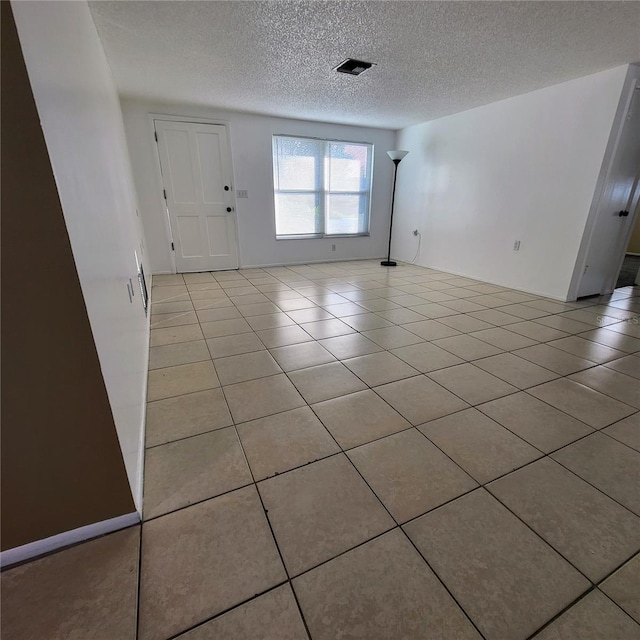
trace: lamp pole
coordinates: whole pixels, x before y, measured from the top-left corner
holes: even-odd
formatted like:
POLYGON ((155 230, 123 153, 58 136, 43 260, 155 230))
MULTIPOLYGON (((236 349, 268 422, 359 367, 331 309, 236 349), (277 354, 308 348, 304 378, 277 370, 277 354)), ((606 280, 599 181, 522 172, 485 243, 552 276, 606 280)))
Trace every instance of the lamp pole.
POLYGON ((380 261, 382 266, 393 267, 397 266, 396 262, 390 260, 390 256, 392 239, 392 233, 395 198, 396 183, 397 179, 398 166, 401 161, 409 152, 398 150, 396 151, 388 151, 387 153, 392 160, 395 166, 394 173, 394 177, 391 206, 390 227, 389 235, 388 252, 387 260, 380 261))

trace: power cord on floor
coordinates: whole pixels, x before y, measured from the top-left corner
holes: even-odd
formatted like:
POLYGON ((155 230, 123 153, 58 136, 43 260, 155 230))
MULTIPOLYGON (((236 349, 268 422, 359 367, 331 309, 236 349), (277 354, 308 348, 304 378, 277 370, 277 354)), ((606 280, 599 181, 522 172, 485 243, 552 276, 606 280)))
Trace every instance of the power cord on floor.
POLYGON ((411 262, 411 264, 415 264, 415 262, 420 252, 421 244, 421 234, 420 232, 416 230, 414 234, 418 236, 418 244, 415 256, 411 262))

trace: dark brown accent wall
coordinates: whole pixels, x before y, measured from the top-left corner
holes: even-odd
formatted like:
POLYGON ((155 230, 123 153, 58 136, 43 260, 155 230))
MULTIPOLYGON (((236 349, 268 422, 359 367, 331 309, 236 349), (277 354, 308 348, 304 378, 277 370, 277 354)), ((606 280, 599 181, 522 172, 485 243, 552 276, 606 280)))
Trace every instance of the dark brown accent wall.
POLYGON ((1 450, 1 550, 12 548, 99 521, 130 513, 135 509, 64 220, 63 213, 9 2, 1 3, 1 242, 1 311, 2 375, 1 450))

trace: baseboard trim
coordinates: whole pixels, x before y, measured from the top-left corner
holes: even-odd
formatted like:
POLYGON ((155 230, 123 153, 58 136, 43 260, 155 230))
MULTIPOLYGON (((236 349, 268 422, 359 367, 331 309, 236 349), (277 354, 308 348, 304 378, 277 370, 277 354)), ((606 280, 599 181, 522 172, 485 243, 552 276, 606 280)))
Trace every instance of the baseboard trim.
POLYGON ((14 564, 40 556, 62 548, 138 524, 140 520, 140 515, 137 511, 88 525, 40 540, 0 552, 0 568, 4 568, 14 564))
POLYGON ((341 258, 332 258, 311 260, 284 262, 257 264, 244 264, 237 269, 241 270, 243 269, 264 268, 268 268, 292 266, 297 266, 309 264, 317 264, 343 262, 367 261, 372 260, 379 260, 386 259, 385 256, 380 257, 372 256, 371 257, 341 258))

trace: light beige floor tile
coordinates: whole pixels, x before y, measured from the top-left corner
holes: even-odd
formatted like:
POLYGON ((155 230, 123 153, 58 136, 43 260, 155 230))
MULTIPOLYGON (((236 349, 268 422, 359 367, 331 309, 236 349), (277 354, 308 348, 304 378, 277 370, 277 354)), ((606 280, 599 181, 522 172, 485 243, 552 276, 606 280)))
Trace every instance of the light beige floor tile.
POLYGON ((373 440, 412 427, 409 423, 372 391, 366 390, 315 404, 312 408, 343 449, 351 448, 373 440))
POLYGON ((152 286, 151 298, 153 303, 164 302, 173 302, 189 300, 189 294, 186 287, 183 283, 182 285, 168 286, 152 286))
POLYGON ((502 306, 507 306, 513 302, 502 299, 490 294, 480 294, 479 296, 477 291, 472 291, 470 287, 465 289, 473 295, 469 299, 474 302, 482 305, 488 308, 498 308, 502 306))
POLYGON ((640 408, 640 380, 603 366, 599 366, 571 375, 570 379, 589 387, 638 409, 640 408))
POLYGON ((139 625, 139 640, 165 639, 286 580, 284 571, 256 490, 252 485, 148 522, 143 525, 139 625))
POLYGON ((294 298, 292 297, 288 299, 277 298, 279 299, 274 300, 275 304, 283 311, 286 312, 303 309, 312 308, 316 307, 315 303, 303 297, 298 297, 294 298))
POLYGON ((311 336, 298 326, 292 325, 258 331, 257 335, 268 349, 299 343, 312 341, 314 339, 311 336))
POLYGON ((517 392, 517 388, 471 364, 466 363, 429 373, 429 377, 470 404, 474 405, 517 392))
POLYGON ((478 489, 405 525, 406 531, 438 575, 488 640, 524 640, 588 588, 591 584, 548 545, 483 489, 478 489))
MULTIPOLYGON (((397 308, 399 309, 394 309, 378 312, 378 316, 387 321, 396 325, 424 321, 426 317, 418 313, 413 310, 404 308, 397 308)), ((377 326, 364 327, 358 330, 363 330, 379 328, 385 326, 390 326, 387 324, 377 326)))
POLYGON ((400 305, 390 300, 381 298, 375 299, 360 300, 358 303, 359 306, 364 307, 364 309, 375 312, 379 311, 383 311, 400 308, 400 305))
POLYGON ((391 326, 363 332, 363 335, 382 347, 386 349, 391 349, 416 344, 423 341, 423 339, 401 327, 397 326, 391 326))
POLYGON ((489 484, 486 488, 593 582, 598 582, 640 549, 640 519, 629 511, 551 459, 545 458, 489 484))
POLYGON ((476 311, 481 311, 487 308, 477 303, 462 299, 454 298, 450 300, 446 300, 441 303, 445 306, 455 310, 461 313, 468 313, 476 311))
POLYGON ((510 305, 504 307, 500 307, 500 311, 517 317, 523 320, 531 320, 551 314, 549 311, 541 310, 529 305, 529 302, 526 303, 518 303, 510 305))
POLYGON ((425 373, 463 363, 464 361, 445 350, 430 343, 426 342, 391 350, 391 353, 400 358, 419 371, 425 373))
POLYGON ((307 640, 308 636, 294 597, 290 585, 282 585, 190 631, 179 636, 176 640, 211 640, 216 638, 230 640, 234 639, 269 640, 307 640))
POLYGON ((306 403, 289 380, 284 374, 264 378, 235 384, 224 387, 224 393, 230 408, 233 418, 236 423, 244 422, 299 407, 306 403))
POLYGON ((466 361, 473 360, 499 354, 502 350, 483 341, 476 339, 469 335, 460 335, 433 341, 433 344, 448 351, 466 361))
POLYGON ((604 328, 591 331, 585 333, 579 334, 582 338, 596 342, 624 352, 633 353, 640 351, 640 339, 604 328))
POLYGON ((242 317, 239 311, 235 307, 231 306, 232 307, 224 307, 203 309, 196 312, 198 320, 202 323, 213 322, 238 318, 242 317))
POLYGON ((290 371, 307 368, 336 361, 334 357, 317 342, 314 341, 281 347, 270 350, 272 355, 284 371, 290 371))
POLYGON ((617 350, 602 344, 585 339, 579 336, 571 336, 548 342, 549 346, 562 350, 587 360, 601 364, 624 356, 625 352, 617 350))
POLYGON ((159 314, 154 315, 151 319, 150 328, 154 329, 196 324, 198 323, 198 318, 195 311, 192 310, 175 313, 159 314))
POLYGON ((227 292, 221 289, 207 289, 203 290, 190 291, 189 295, 192 301, 205 301, 208 303, 220 299, 228 300, 227 292))
POLYGON ((541 342, 562 338, 568 336, 567 332, 562 331, 539 324, 533 321, 527 321, 525 322, 509 325, 509 330, 534 340, 541 342))
POLYGON ((149 447, 228 426, 232 424, 231 416, 221 389, 209 390, 148 403, 146 419, 146 446, 149 447))
POLYGON ((280 309, 274 304, 268 301, 266 302, 247 304, 234 301, 241 314, 246 318, 270 314, 280 313, 280 309))
POLYGON ((435 302, 428 302, 412 307, 412 310, 430 319, 440 319, 451 316, 457 316, 460 312, 447 306, 439 304, 435 302))
POLYGON ((342 362, 346 366, 364 382, 371 387, 406 378, 419 374, 419 371, 410 366, 405 362, 391 353, 386 351, 353 358, 342 362))
POLYGON ((400 531, 395 530, 365 544, 294 580, 293 584, 310 631, 314 640, 335 640, 339 629, 344 638, 367 640, 387 640, 393 638, 408 640, 439 639, 473 640, 481 638, 430 569, 400 531))
POLYGON ((330 319, 334 317, 330 313, 319 307, 313 307, 311 308, 288 311, 286 315, 296 323, 303 323, 312 322, 330 319))
POLYGON ((145 463, 144 502, 144 516, 147 520, 169 512, 232 490, 251 483, 252 478, 234 428, 229 427, 152 448, 147 450, 145 463))
POLYGON ((151 370, 191 363, 206 360, 210 360, 211 356, 204 340, 199 340, 182 343, 179 343, 150 348, 149 353, 149 369, 151 370))
POLYGON ((28 640, 62 638, 89 640, 102 640, 107 637, 125 640, 136 640, 136 608, 140 527, 132 527, 72 547, 2 572, 0 579, 2 595, 2 637, 8 640, 28 640))
POLYGON ((283 372, 268 351, 262 350, 223 358, 215 359, 214 364, 222 385, 228 385, 273 375, 283 372))
POLYGON ((383 507, 344 455, 337 455, 261 482, 258 486, 279 547, 290 575, 294 576, 351 548, 393 527, 394 523, 383 507))
POLYGON ((607 363, 604 366, 637 379, 640 379, 640 358, 634 355, 630 355, 607 363))
POLYGON ((391 383, 375 388, 376 393, 380 396, 402 415, 414 425, 420 424, 455 412, 467 408, 468 404, 424 375, 407 379, 391 383))
POLYGON ((558 315, 549 315, 535 320, 534 322, 545 326, 563 331, 570 334, 575 334, 591 330, 593 329, 593 325, 578 321, 558 315))
POLYGON ((635 449, 640 452, 640 411, 604 429, 603 432, 623 443, 635 449))
POLYGON ((301 324, 300 327, 317 340, 343 335, 351 334, 355 333, 355 330, 347 324, 336 318, 301 324))
POLYGON ((151 329, 150 334, 150 346, 152 347, 203 339, 203 332, 198 324, 189 325, 166 328, 151 329))
POLYGON ((471 333, 470 335, 474 337, 505 351, 510 351, 523 348, 537 344, 536 341, 503 328, 493 328, 471 333))
POLYGON ((637 488, 640 484, 640 453, 611 438, 600 433, 595 433, 585 438, 572 444, 551 455, 554 459, 615 500, 640 515, 640 493, 637 488))
POLYGON ((522 321, 522 319, 516 316, 506 313, 502 307, 498 309, 488 309, 469 313, 468 315, 473 318, 483 321, 496 326, 503 326, 522 321))
POLYGON ((366 385, 342 364, 338 362, 334 362, 305 369, 297 370, 290 373, 289 377, 300 393, 308 403, 319 402, 365 389, 366 385))
POLYGON ((151 316, 173 313, 187 312, 194 309, 194 305, 188 300, 173 302, 151 303, 151 316))
POLYGON ((341 360, 347 359, 371 353, 379 352, 383 350, 380 346, 367 338, 359 334, 351 334, 344 336, 340 336, 319 341, 320 344, 337 358, 341 360))
POLYGON ((614 325, 609 325, 607 328, 613 331, 621 333, 628 336, 640 339, 640 324, 633 322, 621 322, 614 325))
POLYGON ((160 274, 158 275, 153 275, 152 281, 153 287, 160 286, 182 285, 186 284, 182 274, 160 274))
POLYGON ((614 639, 619 640, 636 640, 640 635, 640 627, 603 594, 598 591, 594 590, 555 620, 538 635, 536 635, 536 640, 565 640, 569 639, 592 640, 614 639))
POLYGON ((237 429, 254 477, 258 481, 337 453, 340 449, 323 425, 308 407, 303 407, 238 425, 237 429))
POLYGON ((545 344, 537 345, 514 351, 514 355, 518 356, 561 375, 565 376, 596 365, 596 363, 578 357, 569 353, 545 344))
POLYGON ((420 433, 415 429, 409 429, 350 450, 347 454, 367 482, 395 519, 401 523, 420 515, 478 486, 476 482, 420 433))
POLYGON ((619 569, 610 577, 598 587, 640 624, 640 553, 619 569))
POLYGON ((417 428, 424 434, 477 481, 483 484, 530 462, 543 455, 539 451, 497 423, 475 409, 470 409, 427 423, 417 428))
POLYGON ((148 377, 148 402, 214 388, 220 386, 213 364, 210 359, 205 361, 152 370, 148 377))
POLYGON ((190 282, 186 285, 189 292, 197 291, 212 290, 221 290, 220 286, 214 279, 202 282, 190 282))
POLYGON ((277 328, 277 327, 288 326, 295 324, 293 320, 288 315, 281 312, 276 313, 247 317, 246 319, 248 323, 254 331, 277 328))
POLYGON ((403 328, 428 341, 460 335, 460 332, 435 320, 422 320, 422 321, 403 324, 403 328))
POLYGON ((199 283, 215 282, 215 280, 210 272, 204 272, 202 273, 190 273, 182 274, 185 282, 190 284, 199 283))
POLYGON ((207 344, 212 357, 217 358, 226 357, 265 349, 265 346, 255 333, 247 333, 208 339, 207 344))
POLYGON ((528 390, 529 393, 555 407, 597 429, 607 426, 635 412, 634 408, 620 402, 569 379, 562 378, 528 390))
POLYGON ((504 353, 484 359, 474 361, 474 365, 519 388, 523 389, 547 382, 557 378, 558 374, 537 365, 510 353, 504 353))
POLYGON ((225 296, 223 297, 219 297, 215 299, 195 299, 192 301, 193 307, 197 310, 215 309, 224 308, 235 308, 231 300, 225 296))
POLYGON ((573 305, 566 303, 562 303, 551 300, 540 299, 525 302, 523 305, 548 312, 550 314, 560 313, 575 308, 573 305))
POLYGON ((492 328, 494 325, 479 319, 475 318, 468 314, 462 314, 444 318, 440 318, 440 322, 463 333, 468 333, 482 330, 492 328))
POLYGON ((205 322, 201 323, 202 331, 205 338, 214 338, 251 332, 253 331, 249 324, 242 318, 233 318, 235 319, 221 320, 210 322, 205 322))
POLYGON ((543 452, 548 453, 568 444, 594 431, 592 428, 582 422, 527 394, 521 392, 476 406, 479 410, 543 452))
POLYGON ((566 318, 591 325, 595 327, 603 327, 618 322, 618 318, 606 316, 601 311, 597 311, 595 307, 589 307, 582 309, 576 309, 569 311, 565 311, 557 316, 561 318, 566 318))

